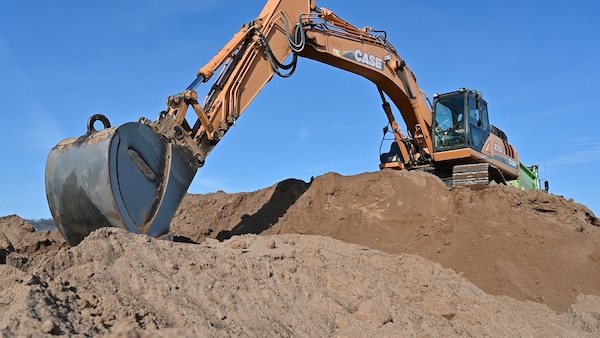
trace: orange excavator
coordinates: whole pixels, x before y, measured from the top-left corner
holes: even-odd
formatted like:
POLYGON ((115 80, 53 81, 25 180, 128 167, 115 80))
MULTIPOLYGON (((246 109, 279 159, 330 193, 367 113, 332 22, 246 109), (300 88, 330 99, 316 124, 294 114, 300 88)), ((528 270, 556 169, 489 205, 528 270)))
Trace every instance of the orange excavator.
POLYGON ((391 139, 390 151, 381 154, 380 169, 425 170, 440 177, 448 185, 486 186, 490 182, 514 185, 526 189, 540 188, 536 168, 522 165, 517 152, 509 143, 505 134, 489 122, 487 104, 480 92, 462 88, 458 91, 434 96, 432 104, 418 86, 416 77, 388 40, 385 32, 368 27, 358 28, 344 20, 328 9, 317 7, 314 0, 269 0, 257 19, 248 23, 203 67, 197 72, 197 76, 185 90, 166 99, 167 107, 154 122, 144 118, 114 128, 104 115, 93 115, 88 121, 86 134, 80 137, 63 140, 51 150, 46 163, 46 189, 50 210, 58 228, 70 245, 76 245, 95 229, 111 226, 156 237, 167 236, 172 219, 196 173, 213 149, 233 126, 256 96, 275 74, 288 78, 295 72, 298 57, 309 58, 358 75, 374 83, 381 97, 383 110, 390 122, 384 129, 384 139, 391 139), (388 99, 395 105, 406 125, 406 133, 401 130, 388 99), (198 87, 207 83, 211 86, 203 99, 199 100, 198 87), (104 127, 96 131, 99 122, 104 127))

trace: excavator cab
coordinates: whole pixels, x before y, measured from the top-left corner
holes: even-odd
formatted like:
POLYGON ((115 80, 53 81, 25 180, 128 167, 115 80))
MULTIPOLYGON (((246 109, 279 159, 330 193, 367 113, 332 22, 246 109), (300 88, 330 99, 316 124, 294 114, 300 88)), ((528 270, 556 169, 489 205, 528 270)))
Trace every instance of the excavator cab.
POLYGON ((458 91, 445 94, 438 94, 434 95, 433 122, 434 152, 439 152, 460 149, 469 147, 479 152, 481 152, 486 140, 490 133, 490 127, 487 107, 487 103, 483 100, 481 92, 469 90, 462 88, 458 91))
POLYGON ((487 103, 483 100, 481 92, 462 88, 460 90, 445 94, 434 94, 432 135, 434 140, 433 147, 436 164, 436 173, 441 177, 451 177, 452 185, 469 185, 473 187, 484 187, 493 181, 500 184, 507 184, 511 181, 523 176, 517 151, 509 143, 505 133, 496 127, 490 124, 487 103))
MULTIPOLYGON (((461 88, 457 91, 444 94, 435 94, 432 113, 433 119, 432 135, 433 139, 433 153, 449 153, 461 150, 472 149, 477 152, 481 153, 488 138, 494 127, 490 126, 486 101, 482 97, 481 92, 461 88)), ((385 153, 380 152, 380 168, 411 168, 422 167, 412 159, 403 159, 398 142, 394 140, 390 147, 390 151, 385 153), (399 165, 401 162, 405 166, 399 165), (409 161, 410 165, 406 166, 409 161)), ((441 168, 452 169, 453 164, 451 163, 441 168)), ((384 141, 388 130, 384 129, 384 141)), ((470 152, 466 152, 466 156, 470 157, 470 152)), ((452 158, 456 158, 455 154, 450 156, 452 158)), ((409 149, 410 144, 406 144, 409 149)))

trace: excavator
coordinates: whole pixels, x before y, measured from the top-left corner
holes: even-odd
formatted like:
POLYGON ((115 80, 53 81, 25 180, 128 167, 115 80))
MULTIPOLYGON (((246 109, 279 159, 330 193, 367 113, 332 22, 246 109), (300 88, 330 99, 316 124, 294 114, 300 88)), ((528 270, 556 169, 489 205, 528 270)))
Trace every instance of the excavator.
POLYGON ((159 238, 168 237, 170 223, 197 171, 217 144, 235 124, 254 99, 275 74, 287 78, 295 72, 299 57, 311 59, 358 75, 374 83, 380 95, 382 107, 389 123, 384 129, 384 138, 391 141, 389 152, 381 153, 380 169, 423 170, 438 176, 449 186, 484 187, 491 182, 514 185, 523 189, 540 189, 537 167, 521 165, 517 150, 509 144, 506 134, 490 123, 487 105, 481 92, 464 88, 445 94, 434 95, 432 103, 418 85, 414 74, 388 39, 385 31, 356 27, 326 8, 318 8, 314 0, 268 0, 258 18, 244 25, 214 57, 198 71, 196 77, 186 89, 167 98, 165 111, 160 112, 156 121, 145 118, 114 127, 104 115, 97 114, 90 117, 87 123, 87 132, 82 136, 61 141, 50 152, 47 159, 45 177, 46 193, 52 217, 69 245, 76 245, 97 228, 111 226, 159 238), (406 132, 402 131, 388 100, 397 108, 406 126, 406 132), (199 99, 198 88, 206 83, 205 98, 199 99))

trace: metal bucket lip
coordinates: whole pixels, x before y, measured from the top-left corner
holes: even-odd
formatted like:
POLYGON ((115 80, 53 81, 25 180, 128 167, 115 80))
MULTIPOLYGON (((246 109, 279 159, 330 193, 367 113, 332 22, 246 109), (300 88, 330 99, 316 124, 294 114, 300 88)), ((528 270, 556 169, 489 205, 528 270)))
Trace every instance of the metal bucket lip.
MULTIPOLYGON (((112 193, 116 207, 119 212, 114 216, 118 217, 113 221, 111 215, 105 215, 109 221, 114 226, 120 226, 124 225, 130 231, 134 233, 140 233, 140 232, 135 225, 125 205, 119 186, 119 181, 117 175, 117 171, 109 166, 109 180, 112 193)), ((123 125, 115 128, 115 134, 109 146, 109 160, 117 160, 117 155, 120 138, 118 131, 123 125)))
MULTIPOLYGON (((167 164, 163 174, 163 182, 160 183, 157 188, 160 192, 158 199, 159 205, 155 207, 149 221, 142 224, 137 225, 132 216, 128 204, 123 195, 122 186, 119 175, 120 173, 117 167, 110 171, 109 175, 111 187, 117 208, 118 208, 120 217, 119 218, 131 232, 147 234, 149 229, 154 225, 153 222, 160 208, 161 201, 164 196, 164 181, 167 180, 170 173, 167 164)), ((129 144, 123 144, 125 141, 121 136, 120 132, 127 133, 131 131, 127 129, 136 128, 138 132, 142 128, 147 128, 149 135, 156 136, 154 141, 163 142, 168 153, 170 153, 169 143, 163 138, 157 134, 147 125, 134 122, 129 122, 116 128, 115 135, 111 143, 109 151, 109 158, 117 162, 121 160, 118 155, 121 145, 129 148, 129 144)), ((165 235, 169 230, 168 224, 165 230, 158 235, 165 235)))
POLYGON ((89 144, 100 143, 111 137, 114 132, 119 128, 117 127, 113 127, 94 132, 95 133, 90 134, 86 134, 78 137, 65 139, 56 144, 52 149, 63 150, 73 147, 78 146, 83 146, 89 144))

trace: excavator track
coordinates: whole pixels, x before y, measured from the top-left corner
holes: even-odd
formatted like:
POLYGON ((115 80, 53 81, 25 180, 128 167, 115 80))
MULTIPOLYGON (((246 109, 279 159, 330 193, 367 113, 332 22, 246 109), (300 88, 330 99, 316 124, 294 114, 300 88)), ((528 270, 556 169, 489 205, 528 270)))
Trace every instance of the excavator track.
POLYGON ((495 167, 487 163, 474 164, 458 165, 454 166, 452 176, 452 186, 467 186, 473 189, 482 189, 488 186, 492 182, 500 184, 507 184, 501 172, 495 167))

